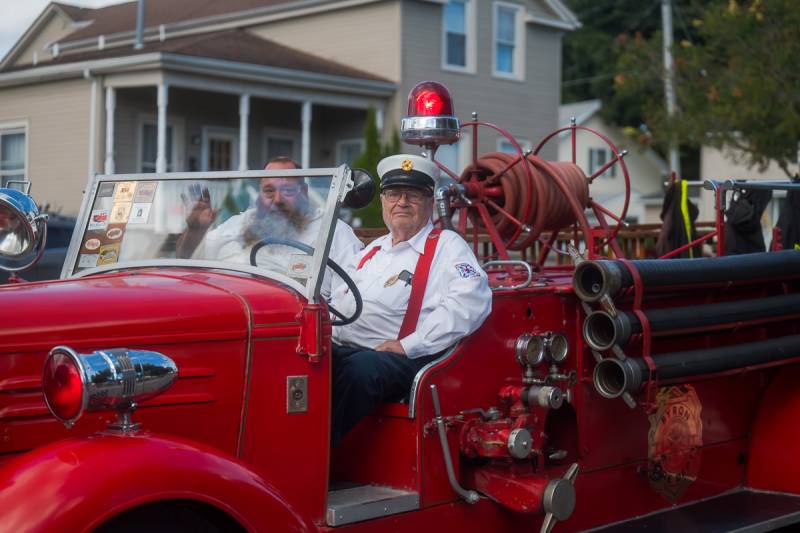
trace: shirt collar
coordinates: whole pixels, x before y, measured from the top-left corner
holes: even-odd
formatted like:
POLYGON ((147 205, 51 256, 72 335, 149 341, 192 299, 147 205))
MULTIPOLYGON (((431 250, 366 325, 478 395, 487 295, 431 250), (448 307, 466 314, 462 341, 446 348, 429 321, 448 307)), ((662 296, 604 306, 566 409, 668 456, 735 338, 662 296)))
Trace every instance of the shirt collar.
MULTIPOLYGON (((416 234, 406 242, 419 254, 423 254, 427 237, 433 229, 433 223, 429 220, 427 224, 416 234)), ((392 240, 391 233, 390 233, 381 238, 383 239, 380 244, 383 251, 388 251, 392 249, 392 240)))

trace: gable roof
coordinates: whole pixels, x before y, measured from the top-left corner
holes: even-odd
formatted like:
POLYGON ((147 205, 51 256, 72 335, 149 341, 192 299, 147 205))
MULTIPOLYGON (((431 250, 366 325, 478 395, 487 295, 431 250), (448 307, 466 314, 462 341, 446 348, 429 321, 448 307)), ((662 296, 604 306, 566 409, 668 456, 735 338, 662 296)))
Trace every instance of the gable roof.
MULTIPOLYGON (((298 1, 293 0, 160 0, 145 2, 143 27, 153 27, 191 20, 203 19, 238 12, 245 12, 298 1)), ((63 42, 78 41, 84 39, 124 32, 134 31, 137 19, 137 0, 89 10, 92 23, 69 35, 63 42)))
MULTIPOLYGON (((130 46, 117 47, 65 55, 48 61, 40 62, 38 67, 112 58, 118 58, 159 52, 180 55, 215 59, 337 76, 392 83, 388 80, 346 65, 312 55, 259 37, 243 30, 230 30, 174 38, 163 41, 146 41, 143 47, 137 50, 130 46)), ((11 72, 30 68, 29 64, 21 67, 1 69, 0 72, 11 72)))
POLYGON ((569 104, 564 104, 559 107, 559 116, 558 114, 559 125, 563 127, 569 125, 572 117, 575 117, 577 125, 582 125, 601 109, 603 103, 598 99, 571 103, 569 104))

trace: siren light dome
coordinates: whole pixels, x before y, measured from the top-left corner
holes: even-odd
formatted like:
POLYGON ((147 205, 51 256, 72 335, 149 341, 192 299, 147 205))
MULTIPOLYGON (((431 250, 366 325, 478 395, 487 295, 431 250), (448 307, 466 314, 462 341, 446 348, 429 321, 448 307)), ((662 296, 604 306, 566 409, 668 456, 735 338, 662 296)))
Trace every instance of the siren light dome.
POLYGON ((450 116, 454 115, 454 111, 452 99, 447 88, 440 83, 431 81, 426 81, 418 84, 409 92, 407 114, 409 117, 414 116, 450 116))
POLYGON ((457 142, 460 138, 460 124, 458 118, 454 116, 454 106, 448 89, 440 83, 432 81, 424 81, 417 84, 410 92, 408 98, 407 114, 401 121, 401 139, 408 144, 422 146, 434 150, 440 145, 448 145, 457 142))

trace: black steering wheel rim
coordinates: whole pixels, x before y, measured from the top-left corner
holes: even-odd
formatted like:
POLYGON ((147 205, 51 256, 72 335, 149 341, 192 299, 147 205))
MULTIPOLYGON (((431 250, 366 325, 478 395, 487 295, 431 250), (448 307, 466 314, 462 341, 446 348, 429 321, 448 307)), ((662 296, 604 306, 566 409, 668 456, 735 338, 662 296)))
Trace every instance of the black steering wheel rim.
MULTIPOLYGON (((348 317, 336 310, 332 305, 328 304, 328 310, 339 318, 330 322, 334 326, 341 326, 350 324, 357 320, 363 309, 363 300, 357 287, 351 277, 334 261, 328 256, 327 264, 335 273, 341 277, 352 293, 356 303, 356 308, 352 315, 348 317)), ((265 246, 272 245, 284 245, 292 247, 301 251, 309 255, 313 255, 314 251, 313 247, 291 239, 275 238, 266 238, 253 245, 250 254, 250 264, 257 267, 256 256, 259 250, 265 246)))

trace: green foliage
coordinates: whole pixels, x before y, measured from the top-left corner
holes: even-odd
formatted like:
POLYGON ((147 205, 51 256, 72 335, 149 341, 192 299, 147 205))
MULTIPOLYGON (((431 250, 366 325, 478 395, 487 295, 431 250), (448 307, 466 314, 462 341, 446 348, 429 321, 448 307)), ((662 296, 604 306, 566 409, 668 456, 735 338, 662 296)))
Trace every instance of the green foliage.
POLYGON ((642 114, 656 143, 664 145, 672 134, 682 143, 734 147, 744 154, 738 162, 763 169, 773 160, 790 176, 789 164, 796 162, 800 135, 800 97, 797 89, 800 85, 800 5, 794 0, 747 1, 717 0, 698 8, 690 22, 697 39, 677 42, 673 52, 675 60, 675 84, 679 113, 670 121, 664 106, 661 55, 661 34, 655 31, 649 39, 630 39, 624 43, 617 63, 618 73, 615 79, 616 94, 621 97, 644 96, 642 114))
MULTIPOLYGON (((379 180, 377 170, 377 164, 383 158, 400 152, 400 139, 396 130, 389 144, 381 145, 377 127, 375 110, 371 105, 367 112, 364 133, 364 150, 354 162, 353 166, 367 170, 373 177, 376 183, 376 190, 379 190, 379 180)), ((375 199, 367 206, 354 212, 355 216, 361 218, 363 227, 383 227, 383 222, 379 198, 377 194, 375 199)))

